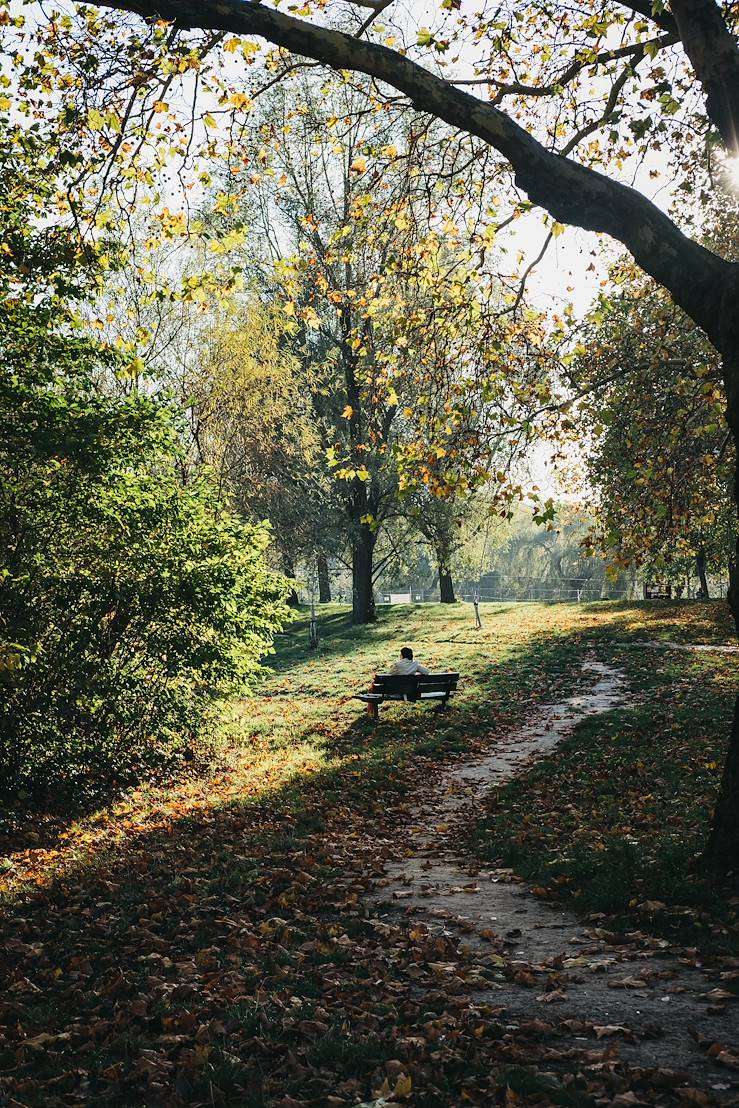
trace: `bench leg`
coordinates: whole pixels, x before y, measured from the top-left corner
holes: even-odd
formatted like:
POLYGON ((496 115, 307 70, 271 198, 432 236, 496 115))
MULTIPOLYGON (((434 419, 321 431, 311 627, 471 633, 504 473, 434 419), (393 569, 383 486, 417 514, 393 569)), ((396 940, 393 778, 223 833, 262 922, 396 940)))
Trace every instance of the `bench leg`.
POLYGON ((379 705, 376 703, 368 703, 367 708, 367 713, 373 721, 378 721, 379 717, 379 705))

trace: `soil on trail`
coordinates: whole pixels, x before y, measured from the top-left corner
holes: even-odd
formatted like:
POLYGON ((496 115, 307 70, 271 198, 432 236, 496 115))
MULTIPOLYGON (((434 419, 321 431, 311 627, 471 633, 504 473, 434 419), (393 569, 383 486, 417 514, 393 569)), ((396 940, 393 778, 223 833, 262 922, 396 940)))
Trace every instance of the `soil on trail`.
POLYGON ((681 643, 657 640, 638 640, 638 641, 616 644, 622 647, 630 647, 638 649, 647 649, 668 650, 698 653, 714 653, 732 655, 739 654, 739 646, 733 646, 714 644, 681 643))
POLYGON ((607 1047, 603 1065, 654 1070, 679 1098, 674 1103, 739 1103, 739 1072, 731 1066, 739 1036, 739 1003, 726 991, 721 964, 702 965, 694 951, 670 949, 667 942, 637 931, 620 937, 601 929, 598 917, 581 918, 519 882, 511 871, 480 866, 454 846, 478 817, 484 795, 556 746, 584 717, 613 710, 623 703, 626 682, 617 670, 591 659, 582 664, 586 691, 538 710, 533 722, 509 735, 484 757, 460 762, 429 788, 411 812, 412 822, 376 883, 375 899, 388 922, 396 922, 400 913, 446 935, 453 935, 489 968, 491 961, 500 968, 494 991, 484 984, 474 1000, 502 1007, 511 1027, 534 1020, 556 1036, 553 1065, 572 1048, 607 1047))

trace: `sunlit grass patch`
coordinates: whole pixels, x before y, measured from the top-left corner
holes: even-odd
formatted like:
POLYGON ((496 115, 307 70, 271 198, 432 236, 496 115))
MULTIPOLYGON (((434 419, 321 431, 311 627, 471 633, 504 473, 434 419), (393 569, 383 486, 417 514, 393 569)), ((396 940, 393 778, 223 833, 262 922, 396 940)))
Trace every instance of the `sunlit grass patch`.
MULTIPOLYGON (((111 1106, 154 1102, 161 1089, 176 1089, 185 1102, 269 1106, 298 1101, 361 1103, 412 1079, 412 1103, 420 1108, 439 1108, 456 1102, 461 1088, 482 1089, 482 1103, 492 1103, 519 1082, 524 1097, 576 1096, 576 1087, 533 1086, 500 1068, 500 1026, 469 1006, 467 997, 441 991, 431 964, 458 958, 457 942, 439 935, 425 938, 401 920, 377 930, 367 892, 382 863, 382 843, 393 844, 408 823, 408 798, 438 775, 446 758, 485 749, 519 725, 541 703, 554 703, 583 685, 582 656, 593 654, 628 667, 640 701, 605 723, 614 733, 605 745, 594 721, 576 737, 595 755, 605 746, 620 762, 600 800, 599 821, 621 836, 628 798, 641 784, 628 776, 635 757, 654 775, 642 746, 651 734, 648 695, 655 679, 655 653, 634 669, 635 648, 613 646, 643 620, 642 607, 607 605, 487 605, 479 632, 468 605, 387 610, 372 628, 351 628, 345 612, 328 612, 320 652, 309 652, 306 621, 297 621, 279 645, 272 676, 259 696, 231 706, 214 741, 215 759, 206 774, 133 791, 93 816, 69 825, 48 852, 25 857, 30 874, 15 885, 3 908, 3 927, 21 940, 8 949, 12 989, 7 1027, 13 1048, 3 1077, 30 1107, 46 1108, 66 1082, 89 1103, 111 1106), (349 694, 387 665, 406 642, 429 664, 461 670, 461 693, 444 714, 416 705, 392 705, 376 728, 349 694), (42 1056, 27 1044, 29 1033, 48 1034, 42 1056)), ((697 668, 679 680, 686 657, 702 668, 703 717, 714 735, 722 724, 725 700, 714 697, 712 658, 659 654, 663 692, 654 694, 670 717, 660 734, 663 755, 698 693, 697 668)), ((604 854, 589 842, 590 817, 585 807, 572 824, 583 829, 584 861, 604 854)), ((659 611, 656 626, 676 635, 683 612, 675 606, 659 611)), ((615 866, 583 877, 592 884, 614 878, 615 866)), ((629 849, 620 854, 626 882, 632 880, 629 849)), ((599 762, 581 758, 580 774, 595 774, 599 762)), ((531 1074, 524 1043, 520 1071, 531 1074)), ((727 676, 734 660, 723 656, 727 676)), ((665 821, 658 805, 653 822, 665 821)))
MULTIPOLYGON (((353 627, 348 609, 333 605, 320 612, 321 649, 309 650, 307 615, 298 617, 278 639, 271 676, 257 695, 229 707, 213 743, 214 760, 209 770, 165 785, 143 785, 116 802, 39 840, 31 824, 27 844, 6 854, 0 870, 0 895, 11 895, 24 885, 44 882, 61 869, 107 849, 128 836, 162 828, 193 814, 267 797, 292 780, 300 782, 355 762, 354 787, 391 771, 392 766, 419 757, 436 758, 465 749, 504 730, 531 705, 547 701, 573 688, 579 679, 578 664, 585 650, 641 638, 666 638, 676 641, 732 642, 731 630, 723 604, 601 602, 586 604, 483 604, 481 629, 476 629, 471 604, 381 607, 377 624, 353 627), (387 668, 402 645, 411 645, 420 659, 433 668, 460 670, 460 690, 450 711, 440 715, 426 705, 389 706, 377 730, 364 717, 362 704, 351 695, 365 690, 375 671, 387 668)), ((724 701, 709 699, 702 712, 726 713, 724 701)), ((702 659, 710 669, 716 659, 702 659)))

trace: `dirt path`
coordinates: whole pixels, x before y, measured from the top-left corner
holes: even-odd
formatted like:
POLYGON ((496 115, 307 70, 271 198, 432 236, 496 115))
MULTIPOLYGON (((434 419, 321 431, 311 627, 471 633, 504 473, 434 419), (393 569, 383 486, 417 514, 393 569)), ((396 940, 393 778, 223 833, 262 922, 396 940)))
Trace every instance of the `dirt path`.
POLYGON ((612 710, 622 702, 625 688, 620 672, 590 659, 582 665, 586 692, 540 709, 531 724, 515 732, 482 759, 460 763, 418 801, 406 837, 386 867, 375 894, 389 920, 404 912, 435 930, 459 937, 460 946, 482 965, 499 967, 493 989, 483 983, 475 1001, 503 1007, 510 1026, 539 1020, 556 1039, 558 1047, 551 1052, 553 1069, 567 1058, 567 1048, 601 1046, 600 1064, 657 1070, 672 1103, 739 1103, 739 1071, 730 1067, 739 1037, 739 1003, 720 996, 726 987, 716 968, 702 968, 695 958, 671 956, 666 942, 639 932, 619 942, 592 919, 587 923, 568 910, 537 897, 508 871, 484 868, 456 854, 453 844, 460 829, 478 815, 483 795, 556 746, 584 717, 612 710), (716 1043, 728 1048, 723 1057, 713 1061, 705 1048, 716 1043))
POLYGON ((637 640, 632 642, 613 643, 614 645, 628 648, 668 650, 699 653, 739 654, 739 646, 729 646, 717 644, 701 644, 681 643, 657 640, 637 640))

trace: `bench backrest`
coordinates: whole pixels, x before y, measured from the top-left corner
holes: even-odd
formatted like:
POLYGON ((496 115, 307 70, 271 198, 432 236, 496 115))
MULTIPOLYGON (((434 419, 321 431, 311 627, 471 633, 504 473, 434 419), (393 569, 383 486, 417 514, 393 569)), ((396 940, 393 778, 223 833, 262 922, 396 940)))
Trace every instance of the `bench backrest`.
POLYGON ((459 678, 459 673, 453 672, 443 672, 417 676, 419 696, 422 697, 431 693, 442 692, 450 693, 456 690, 459 678))
POLYGON ((451 672, 406 675, 386 674, 377 674, 374 679, 374 684, 378 692, 381 692, 386 699, 398 699, 413 702, 431 693, 450 693, 456 689, 459 678, 459 673, 451 672))

